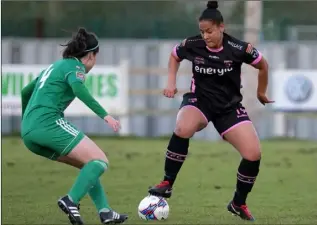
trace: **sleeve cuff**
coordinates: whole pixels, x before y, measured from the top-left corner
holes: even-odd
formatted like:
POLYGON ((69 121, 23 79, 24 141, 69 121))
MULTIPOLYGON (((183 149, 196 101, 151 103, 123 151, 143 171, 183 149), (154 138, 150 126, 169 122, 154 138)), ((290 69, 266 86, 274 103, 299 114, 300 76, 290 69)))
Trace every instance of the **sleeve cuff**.
POLYGON ((259 52, 259 56, 251 63, 251 65, 255 65, 261 61, 262 57, 262 54, 263 53, 259 52))
POLYGON ((180 61, 182 60, 178 57, 176 49, 177 49, 178 45, 179 44, 175 45, 172 51, 172 55, 174 56, 176 60, 180 61))

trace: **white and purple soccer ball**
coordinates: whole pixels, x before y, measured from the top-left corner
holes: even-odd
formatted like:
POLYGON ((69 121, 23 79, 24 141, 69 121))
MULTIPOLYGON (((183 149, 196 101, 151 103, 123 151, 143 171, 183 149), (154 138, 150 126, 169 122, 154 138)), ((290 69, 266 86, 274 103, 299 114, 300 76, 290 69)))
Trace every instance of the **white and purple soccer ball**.
POLYGON ((167 202, 164 198, 150 195, 144 198, 139 204, 138 209, 138 213, 139 217, 143 220, 165 220, 168 218, 169 212, 169 206, 167 202))

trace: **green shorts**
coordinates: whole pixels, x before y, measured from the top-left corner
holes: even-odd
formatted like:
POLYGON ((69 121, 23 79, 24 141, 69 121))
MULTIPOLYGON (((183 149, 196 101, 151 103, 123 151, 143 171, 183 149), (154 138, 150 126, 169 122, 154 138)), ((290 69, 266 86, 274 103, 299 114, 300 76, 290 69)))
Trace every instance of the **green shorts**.
POLYGON ((60 156, 65 156, 69 154, 79 142, 83 139, 85 135, 74 126, 63 118, 59 118, 59 119, 51 121, 47 121, 47 124, 42 125, 42 123, 40 128, 35 128, 30 131, 24 136, 22 138, 27 148, 34 153, 52 160, 56 160, 60 156))

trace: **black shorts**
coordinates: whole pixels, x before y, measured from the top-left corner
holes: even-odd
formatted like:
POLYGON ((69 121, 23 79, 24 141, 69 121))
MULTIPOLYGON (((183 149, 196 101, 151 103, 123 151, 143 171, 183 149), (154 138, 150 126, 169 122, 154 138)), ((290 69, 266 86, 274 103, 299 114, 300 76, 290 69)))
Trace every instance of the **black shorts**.
POLYGON ((212 112, 208 106, 209 103, 204 100, 199 99, 196 95, 197 94, 193 93, 190 92, 183 95, 183 100, 180 107, 181 108, 185 106, 193 106, 200 110, 208 122, 212 122, 215 128, 222 137, 225 134, 233 128, 240 124, 245 123, 250 123, 251 121, 245 109, 242 105, 243 104, 238 104, 237 107, 236 107, 229 111, 225 113, 221 114, 212 112))

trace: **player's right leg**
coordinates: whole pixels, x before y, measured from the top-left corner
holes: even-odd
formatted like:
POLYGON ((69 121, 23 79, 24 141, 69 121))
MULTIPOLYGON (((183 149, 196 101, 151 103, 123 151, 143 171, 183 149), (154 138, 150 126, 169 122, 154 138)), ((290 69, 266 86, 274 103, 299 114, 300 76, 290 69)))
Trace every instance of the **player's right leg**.
POLYGON ((176 126, 167 148, 165 163, 165 175, 163 180, 158 184, 154 186, 149 188, 148 192, 152 195, 154 195, 166 198, 170 198, 172 193, 172 187, 181 168, 185 160, 188 153, 189 144, 189 140, 196 132, 201 130, 205 128, 208 124, 208 120, 205 115, 201 110, 198 104, 197 99, 194 93, 188 93, 183 96, 183 101, 177 116, 176 122, 176 126))
MULTIPOLYGON (((25 145, 29 150, 37 155, 44 157, 51 160, 55 160, 59 157, 59 153, 50 148, 46 147, 43 146, 44 142, 47 142, 45 139, 50 137, 49 132, 45 133, 43 129, 34 129, 23 137, 23 140, 25 145), (43 140, 39 141, 43 136, 44 141, 43 140), (38 143, 40 142, 41 144, 38 143)), ((68 197, 61 200, 63 201, 62 206, 59 206, 68 216, 69 219, 72 224, 80 225, 84 224, 80 215, 79 210, 79 203, 77 204, 73 203, 68 197)))

